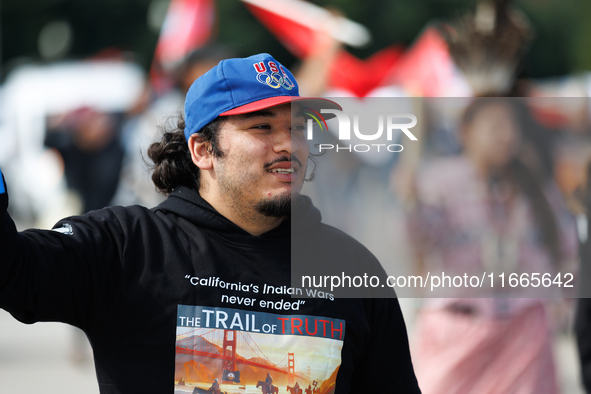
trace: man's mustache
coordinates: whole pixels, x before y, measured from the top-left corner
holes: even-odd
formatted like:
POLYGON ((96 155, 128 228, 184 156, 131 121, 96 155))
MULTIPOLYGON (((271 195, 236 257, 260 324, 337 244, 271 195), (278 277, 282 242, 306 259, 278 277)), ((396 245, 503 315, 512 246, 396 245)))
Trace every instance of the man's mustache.
POLYGON ((267 163, 265 164, 265 168, 268 168, 278 163, 288 161, 294 162, 296 163, 301 167, 302 165, 298 158, 294 156, 291 156, 291 158, 287 156, 283 156, 283 157, 278 158, 269 163, 267 163))

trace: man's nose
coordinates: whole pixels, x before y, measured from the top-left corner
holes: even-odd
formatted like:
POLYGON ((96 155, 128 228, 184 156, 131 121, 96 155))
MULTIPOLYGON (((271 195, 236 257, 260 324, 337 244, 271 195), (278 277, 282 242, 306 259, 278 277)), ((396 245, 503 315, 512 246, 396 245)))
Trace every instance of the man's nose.
POLYGON ((274 145, 274 150, 277 152, 284 152, 290 155, 298 150, 297 144, 295 142, 292 138, 291 125, 286 125, 278 129, 275 134, 274 145))

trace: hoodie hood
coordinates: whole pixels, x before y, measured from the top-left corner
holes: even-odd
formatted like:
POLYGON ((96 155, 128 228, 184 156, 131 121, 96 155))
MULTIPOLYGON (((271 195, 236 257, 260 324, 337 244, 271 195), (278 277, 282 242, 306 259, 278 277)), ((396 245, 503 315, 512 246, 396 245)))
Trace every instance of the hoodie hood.
POLYGON ((276 228, 259 236, 253 236, 229 220, 218 212, 194 189, 182 186, 173 191, 165 201, 158 206, 154 210, 173 214, 183 218, 195 225, 222 235, 226 238, 236 242, 246 242, 251 244, 257 240, 276 240, 280 238, 288 238, 310 230, 314 227, 320 225, 321 219, 320 211, 315 207, 309 197, 300 195, 292 201, 292 214, 276 228))

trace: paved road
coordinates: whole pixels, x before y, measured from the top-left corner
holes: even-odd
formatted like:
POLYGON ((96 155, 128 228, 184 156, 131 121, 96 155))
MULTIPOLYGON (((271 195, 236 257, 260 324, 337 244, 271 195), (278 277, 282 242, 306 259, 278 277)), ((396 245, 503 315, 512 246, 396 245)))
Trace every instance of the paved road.
MULTIPOLYGON (((92 358, 87 355, 84 362, 75 362, 73 357, 76 340, 75 328, 66 325, 57 323, 39 323, 32 325, 25 325, 18 322, 6 312, 0 309, 0 394, 99 394, 92 358)), ((85 337, 77 336, 86 342, 82 342, 82 348, 90 351, 85 337)))

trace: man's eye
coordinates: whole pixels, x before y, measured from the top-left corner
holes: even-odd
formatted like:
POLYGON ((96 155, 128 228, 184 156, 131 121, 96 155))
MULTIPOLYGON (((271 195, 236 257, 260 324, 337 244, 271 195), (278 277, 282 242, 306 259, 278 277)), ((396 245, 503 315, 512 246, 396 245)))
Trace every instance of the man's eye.
POLYGON ((306 129, 306 125, 302 123, 300 124, 295 124, 291 126, 291 130, 294 131, 304 131, 306 129))
POLYGON ((263 129, 265 130, 270 129, 270 125, 268 124, 258 124, 251 127, 253 129, 263 129))

